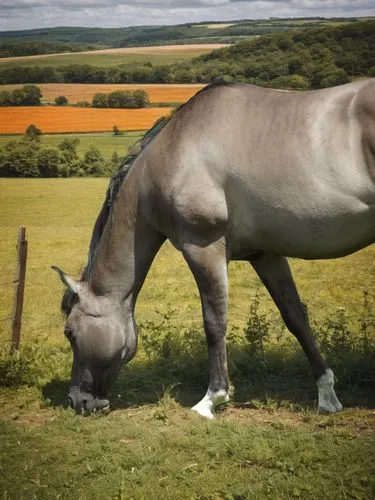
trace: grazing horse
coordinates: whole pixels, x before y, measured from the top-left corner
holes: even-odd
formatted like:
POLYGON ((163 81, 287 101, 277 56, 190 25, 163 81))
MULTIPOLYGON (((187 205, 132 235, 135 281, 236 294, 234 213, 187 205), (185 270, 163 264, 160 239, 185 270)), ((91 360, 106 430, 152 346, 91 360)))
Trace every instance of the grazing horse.
POLYGON ((214 418, 216 405, 228 401, 228 376, 225 338, 227 318, 227 267, 230 260, 249 261, 274 300, 287 327, 298 340, 307 357, 317 382, 319 411, 334 412, 343 409, 334 392, 334 374, 320 354, 309 327, 307 317, 298 295, 286 257, 309 259, 325 259, 342 257, 375 242, 375 79, 366 79, 333 88, 307 92, 271 90, 245 84, 219 84, 204 88, 170 117, 155 125, 125 159, 121 169, 111 180, 105 202, 94 227, 87 266, 80 280, 76 281, 55 267, 67 289, 63 301, 63 309, 67 316, 65 334, 70 341, 74 356, 69 395, 70 403, 78 413, 108 406, 108 392, 121 366, 135 355, 137 347, 137 331, 134 315, 136 300, 151 264, 162 244, 167 238, 182 253, 195 278, 200 293, 209 358, 209 386, 204 398, 192 408, 204 417, 214 418))

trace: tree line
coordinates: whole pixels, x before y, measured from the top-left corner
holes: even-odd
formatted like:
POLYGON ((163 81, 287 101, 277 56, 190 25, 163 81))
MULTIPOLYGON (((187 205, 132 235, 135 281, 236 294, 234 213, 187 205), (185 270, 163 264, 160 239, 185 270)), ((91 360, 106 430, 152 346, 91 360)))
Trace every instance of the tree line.
POLYGON ((21 139, 10 141, 0 149, 0 177, 61 177, 84 176, 110 176, 118 166, 119 158, 116 151, 107 162, 98 148, 91 146, 84 154, 82 159, 77 151, 80 142, 78 138, 66 138, 56 147, 49 145, 45 145, 40 141, 41 131, 36 126, 30 125, 21 139))
POLYGON ((230 47, 216 50, 187 62, 176 64, 154 66, 151 62, 135 65, 130 64, 104 68, 80 64, 52 67, 12 67, 0 71, 0 83, 37 83, 52 82, 79 83, 208 83, 220 81, 233 82, 245 82, 279 88, 292 88, 309 89, 326 87, 344 83, 361 76, 375 76, 375 20, 352 23, 335 27, 315 27, 261 36, 255 39, 242 41, 230 47))
POLYGON ((26 85, 19 89, 15 89, 11 92, 3 91, 0 92, 0 106, 40 106, 41 104, 42 93, 39 87, 29 84, 31 85, 26 85))
POLYGON ((35 41, 23 42, 18 42, 6 41, 0 44, 0 58, 27 56, 34 55, 51 54, 67 52, 78 52, 83 51, 94 50, 97 48, 90 44, 84 44, 56 42, 35 41))

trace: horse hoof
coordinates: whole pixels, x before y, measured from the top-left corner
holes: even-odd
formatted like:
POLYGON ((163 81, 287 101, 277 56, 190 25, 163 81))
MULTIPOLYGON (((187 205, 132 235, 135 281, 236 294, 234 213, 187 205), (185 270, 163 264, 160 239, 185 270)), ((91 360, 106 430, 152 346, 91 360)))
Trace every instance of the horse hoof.
POLYGON ((318 383, 318 412, 327 414, 339 412, 344 408, 338 399, 334 390, 334 375, 331 369, 327 369, 325 373, 319 378, 318 383))
POLYGON ((210 420, 211 420, 215 419, 215 415, 211 409, 200 402, 200 403, 191 408, 191 410, 197 413, 201 416, 210 420))
POLYGON ((191 409, 204 417, 211 420, 215 419, 215 410, 216 406, 229 402, 229 397, 227 392, 223 390, 217 392, 213 392, 209 389, 203 399, 191 409))

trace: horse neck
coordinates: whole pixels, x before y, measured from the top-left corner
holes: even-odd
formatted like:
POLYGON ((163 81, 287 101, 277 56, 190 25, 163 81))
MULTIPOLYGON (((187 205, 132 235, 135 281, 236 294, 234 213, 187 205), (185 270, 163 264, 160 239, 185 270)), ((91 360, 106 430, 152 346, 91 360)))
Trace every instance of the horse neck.
POLYGON ((134 309, 136 299, 155 255, 160 247, 162 240, 147 224, 138 207, 138 193, 136 175, 129 175, 120 190, 117 199, 112 208, 102 234, 95 256, 89 278, 90 287, 96 295, 108 295, 134 309))

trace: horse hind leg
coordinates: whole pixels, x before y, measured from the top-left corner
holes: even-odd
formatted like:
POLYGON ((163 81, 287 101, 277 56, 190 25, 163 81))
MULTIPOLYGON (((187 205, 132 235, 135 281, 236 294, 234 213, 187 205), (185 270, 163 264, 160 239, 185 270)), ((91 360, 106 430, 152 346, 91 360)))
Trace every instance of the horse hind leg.
POLYGON ((284 257, 269 255, 264 255, 256 259, 250 261, 252 265, 270 294, 278 308, 285 323, 290 332, 296 337, 304 351, 309 361, 318 386, 318 408, 319 412, 332 413, 342 410, 342 406, 335 393, 334 386, 334 375, 332 370, 327 365, 320 353, 310 329, 307 316, 305 309, 300 300, 290 269, 287 259, 284 257))
POLYGON ((229 384, 227 368, 227 359, 225 338, 227 317, 227 270, 226 247, 223 237, 216 241, 204 246, 192 243, 184 244, 183 249, 183 254, 195 278, 200 293, 206 338, 208 348, 210 380, 207 392, 201 401, 194 406, 192 410, 209 419, 213 419, 215 415, 215 406, 229 401, 228 390, 229 384))

